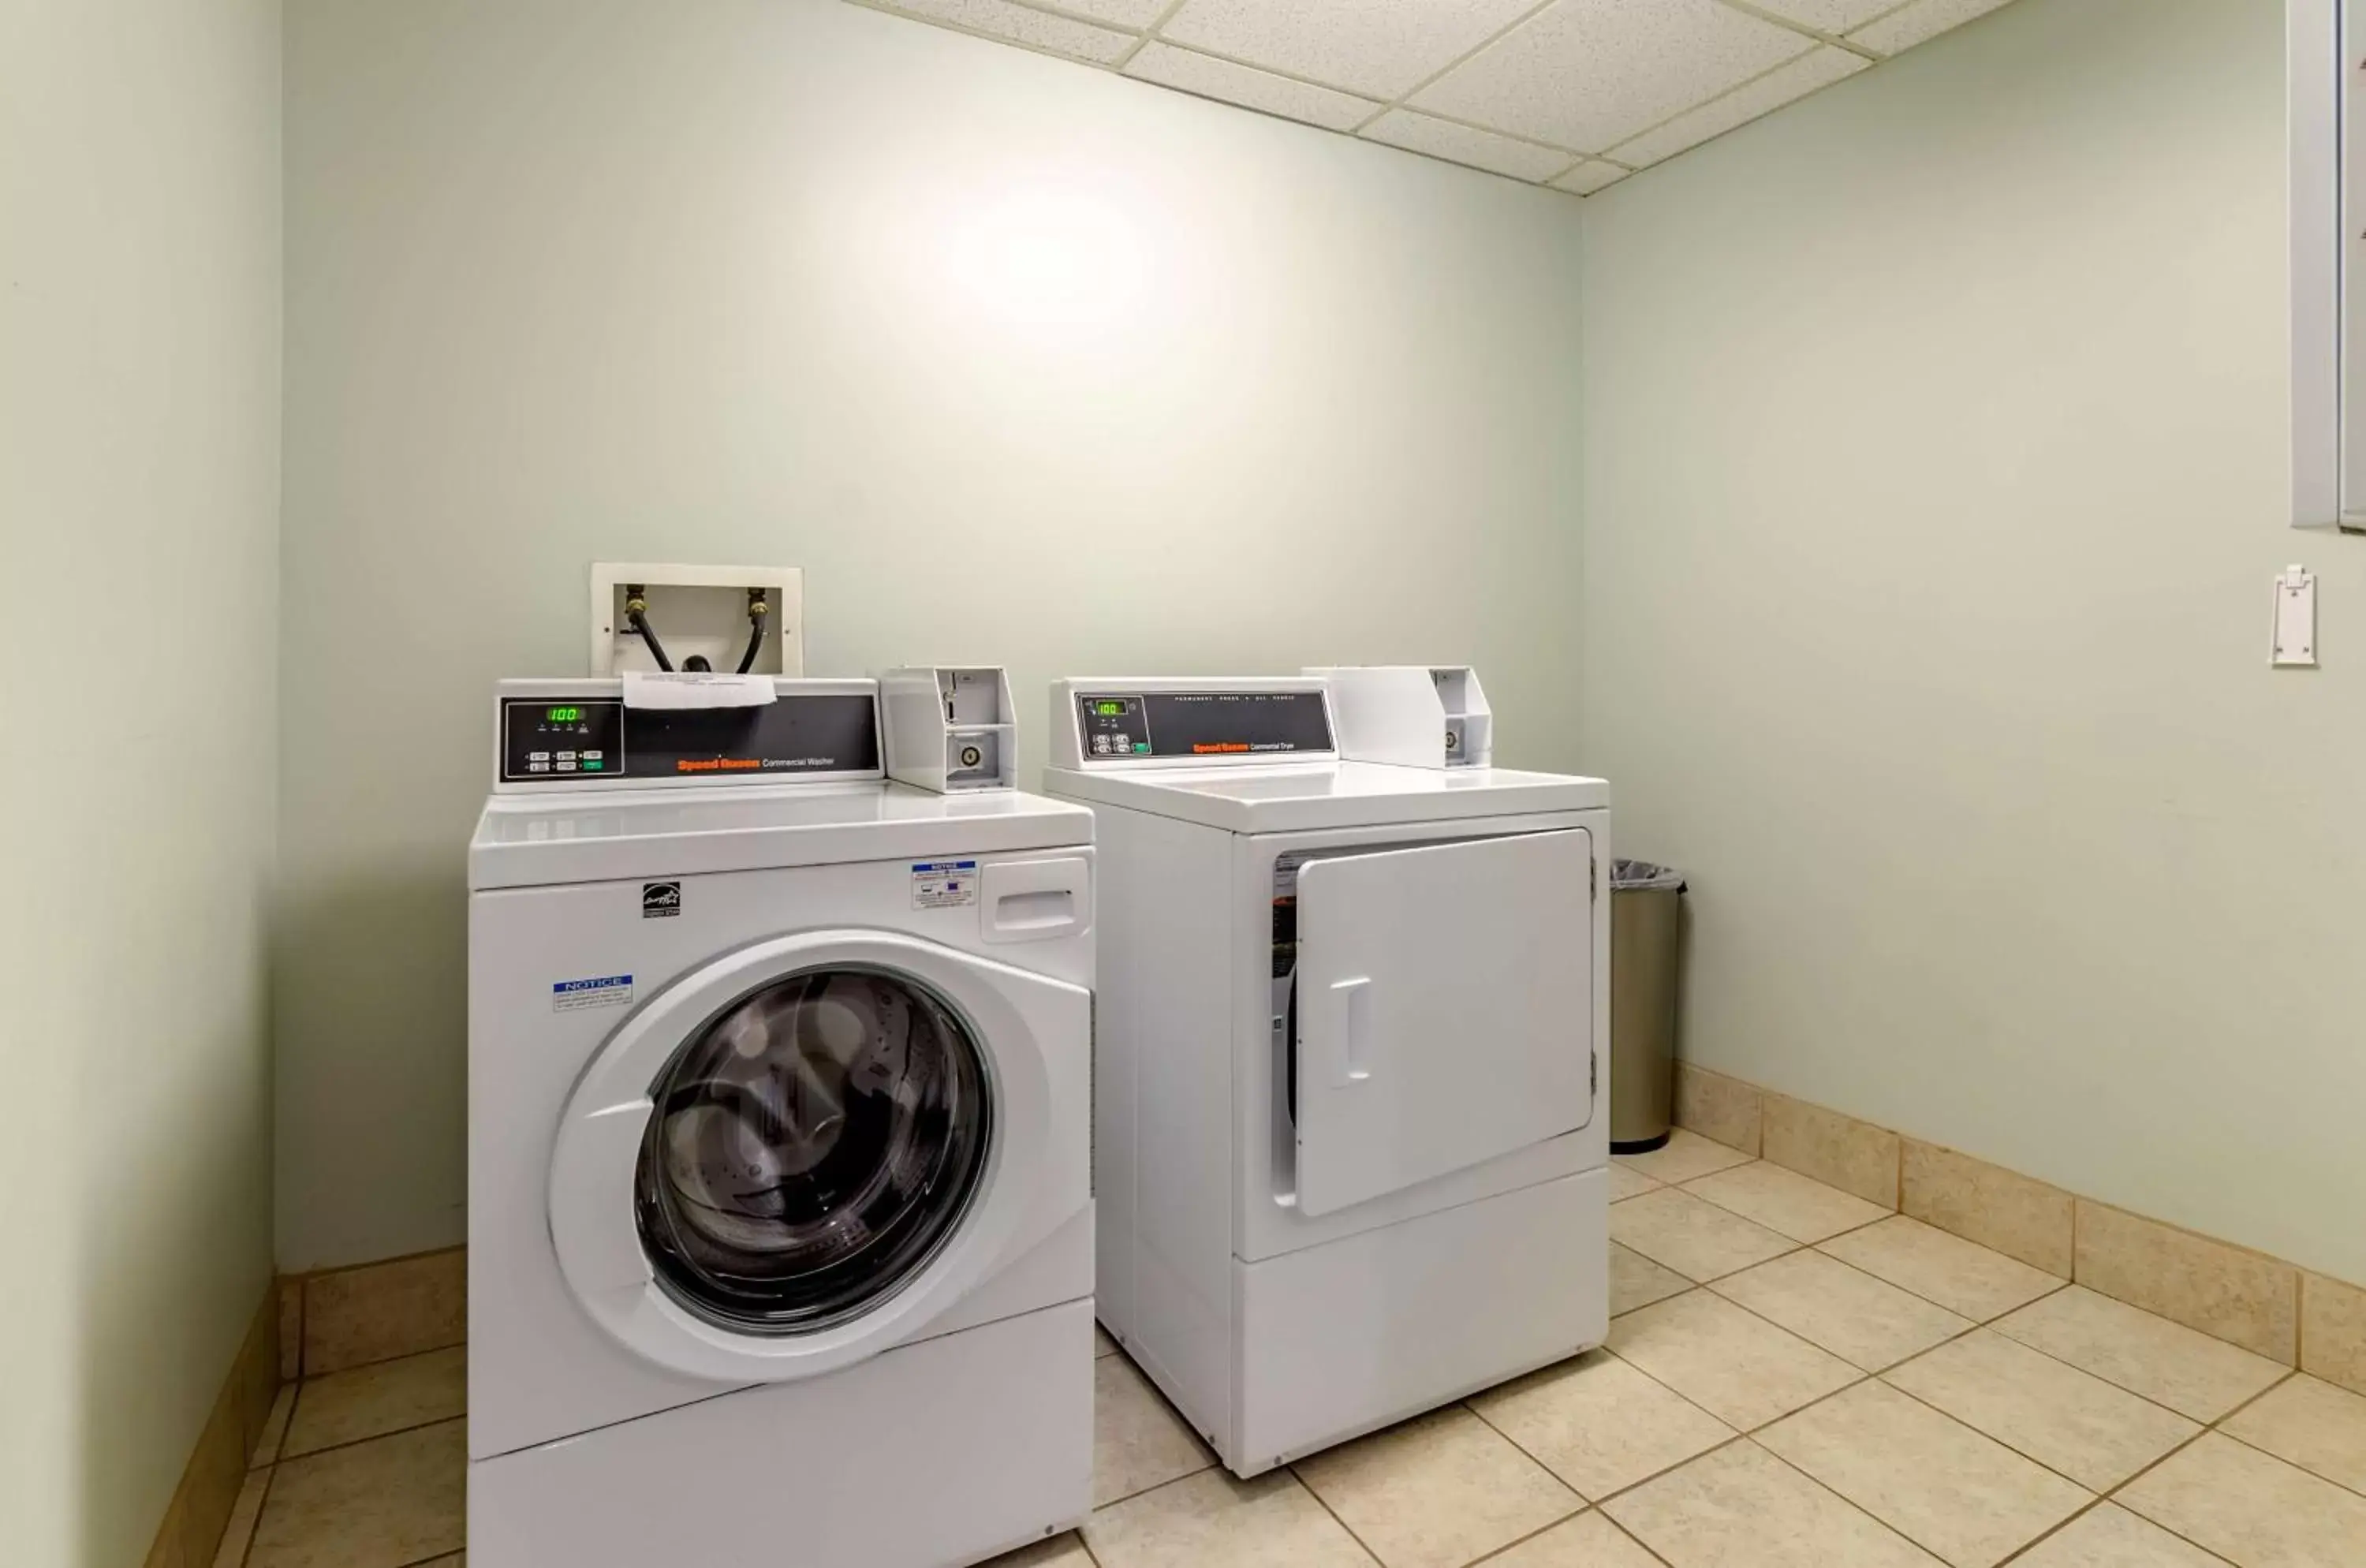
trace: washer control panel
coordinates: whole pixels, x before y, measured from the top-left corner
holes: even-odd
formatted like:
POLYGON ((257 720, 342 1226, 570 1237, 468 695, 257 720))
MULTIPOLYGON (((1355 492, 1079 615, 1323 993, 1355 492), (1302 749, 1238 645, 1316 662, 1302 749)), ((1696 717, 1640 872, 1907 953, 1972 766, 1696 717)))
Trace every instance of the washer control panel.
POLYGON ((621 700, 569 698, 564 700, 509 699, 502 703, 503 752, 501 776, 509 782, 538 781, 569 775, 597 777, 624 772, 624 709, 621 700))
POLYGON ((499 699, 498 783, 501 785, 589 787, 610 783, 643 786, 652 784, 879 776, 882 768, 876 697, 869 682, 838 682, 839 690, 796 690, 798 682, 783 681, 772 703, 742 707, 647 708, 626 706, 614 682, 581 682, 599 694, 550 692, 520 695, 505 690, 499 699))

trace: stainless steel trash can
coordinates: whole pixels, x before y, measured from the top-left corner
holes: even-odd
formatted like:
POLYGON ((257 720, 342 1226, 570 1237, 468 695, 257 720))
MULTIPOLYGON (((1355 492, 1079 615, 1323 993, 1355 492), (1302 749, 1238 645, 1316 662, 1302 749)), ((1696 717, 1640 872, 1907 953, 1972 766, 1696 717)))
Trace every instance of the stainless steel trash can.
POLYGON ((1673 1120, 1673 1066, 1676 1044, 1683 877, 1673 869, 1642 861, 1617 860, 1612 877, 1610 1141, 1614 1153, 1638 1153, 1660 1147, 1668 1141, 1673 1120))

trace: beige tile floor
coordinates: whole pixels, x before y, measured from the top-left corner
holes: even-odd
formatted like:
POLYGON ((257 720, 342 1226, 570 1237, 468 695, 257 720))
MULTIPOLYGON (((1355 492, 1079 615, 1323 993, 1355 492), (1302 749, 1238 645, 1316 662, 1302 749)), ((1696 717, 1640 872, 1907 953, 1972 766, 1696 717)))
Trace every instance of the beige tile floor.
MULTIPOLYGON (((1621 1163, 1613 1220, 1616 1314, 1607 1348, 1248 1483, 1229 1476, 1137 1370, 1104 1337, 1096 1367, 1097 1510, 1082 1530, 1000 1560, 994 1568, 2356 1568, 2366 1563, 2366 1400, 1718 1145, 1681 1134, 1666 1151, 1621 1163)), ((315 1379, 282 1393, 216 1568, 463 1568, 465 1353, 456 1348, 315 1379)))

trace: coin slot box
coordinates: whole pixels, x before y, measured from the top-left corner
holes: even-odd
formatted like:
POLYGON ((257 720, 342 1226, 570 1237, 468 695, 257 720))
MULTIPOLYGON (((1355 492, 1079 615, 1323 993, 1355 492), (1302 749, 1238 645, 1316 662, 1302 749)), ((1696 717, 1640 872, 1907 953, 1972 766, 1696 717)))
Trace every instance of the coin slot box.
POLYGON ((887 671, 881 678, 890 777, 939 794, 1015 787, 1016 729, 1007 672, 998 667, 908 667, 887 671))
POLYGON ((1364 666, 1309 670, 1330 683, 1339 725, 1341 755, 1351 760, 1433 768, 1485 768, 1492 764, 1492 713, 1474 669, 1465 666, 1364 666))

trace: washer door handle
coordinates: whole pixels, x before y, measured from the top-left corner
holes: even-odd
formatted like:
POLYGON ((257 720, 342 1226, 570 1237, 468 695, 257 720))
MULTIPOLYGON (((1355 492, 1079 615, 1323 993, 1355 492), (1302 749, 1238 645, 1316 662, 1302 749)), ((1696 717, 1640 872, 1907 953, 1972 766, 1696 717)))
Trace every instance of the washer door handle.
POLYGON ((989 942, 1039 941, 1081 931, 1091 920, 1091 863, 1079 855, 1057 858, 987 863, 981 874, 983 936, 989 942))

